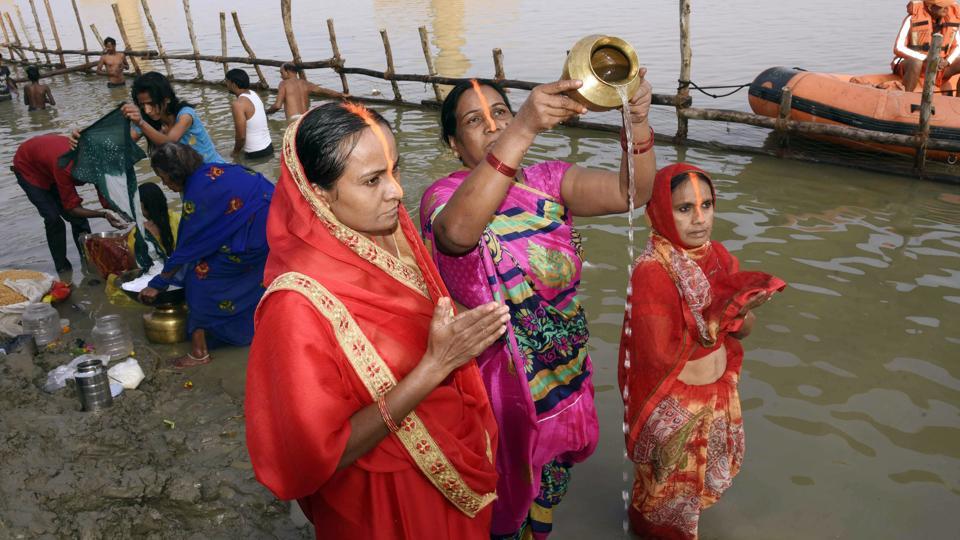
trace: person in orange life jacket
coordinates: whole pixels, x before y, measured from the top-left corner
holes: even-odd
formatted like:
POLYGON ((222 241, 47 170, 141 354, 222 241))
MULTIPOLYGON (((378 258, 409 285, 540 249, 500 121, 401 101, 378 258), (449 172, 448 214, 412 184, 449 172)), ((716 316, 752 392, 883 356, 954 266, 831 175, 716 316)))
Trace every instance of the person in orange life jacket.
POLYGON ((956 89, 950 79, 960 73, 960 47, 957 42, 957 31, 960 26, 960 9, 955 0, 913 0, 907 4, 908 15, 901 26, 894 49, 895 57, 893 65, 894 73, 901 75, 906 91, 917 91, 917 85, 922 79, 927 55, 934 34, 939 33, 943 35, 936 82, 946 94, 956 89))

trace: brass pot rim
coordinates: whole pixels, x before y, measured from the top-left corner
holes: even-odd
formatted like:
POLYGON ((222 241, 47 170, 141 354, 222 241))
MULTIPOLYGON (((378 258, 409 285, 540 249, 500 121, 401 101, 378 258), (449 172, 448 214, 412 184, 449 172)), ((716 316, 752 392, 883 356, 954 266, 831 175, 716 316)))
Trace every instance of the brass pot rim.
POLYGON ((640 84, 639 72, 640 68, 639 56, 633 46, 619 37, 599 34, 592 34, 580 39, 570 50, 564 65, 563 78, 580 80, 584 83, 579 89, 569 92, 572 96, 592 110, 607 110, 620 107, 622 103, 619 92, 619 88, 626 88, 631 95, 640 84), (591 58, 595 52, 604 47, 609 47, 615 49, 626 57, 630 65, 628 76, 619 83, 610 82, 598 77, 591 58))

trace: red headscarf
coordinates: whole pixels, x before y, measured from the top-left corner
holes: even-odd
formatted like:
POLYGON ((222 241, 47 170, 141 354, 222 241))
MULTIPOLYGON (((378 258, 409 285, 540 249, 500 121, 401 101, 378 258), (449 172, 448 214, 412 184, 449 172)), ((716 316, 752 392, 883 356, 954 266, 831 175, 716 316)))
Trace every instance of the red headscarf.
POLYGON ((621 339, 619 381, 625 397, 625 420, 629 426, 627 448, 633 448, 649 415, 659 402, 669 394, 673 383, 688 360, 699 359, 725 344, 729 365, 739 366, 743 352, 738 340, 729 335, 740 329, 743 319, 738 316, 741 309, 752 296, 760 291, 775 292, 785 288, 783 280, 758 272, 739 272, 739 262, 718 242, 709 242, 693 249, 680 241, 673 215, 671 181, 679 175, 694 174, 709 184, 711 200, 716 200, 714 187, 708 175, 698 167, 680 163, 659 170, 655 178, 652 196, 645 209, 653 228, 647 248, 638 260, 631 277, 632 292, 621 339))
MULTIPOLYGON (((469 516, 485 508, 493 499, 497 477, 492 458, 497 442, 497 429, 478 369, 473 362, 457 370, 418 405, 414 412, 421 422, 415 428, 405 420, 398 435, 390 435, 352 466, 335 472, 339 454, 332 450, 330 462, 317 468, 318 452, 331 450, 315 441, 333 439, 326 424, 342 424, 356 410, 345 410, 341 418, 317 418, 303 427, 302 434, 280 426, 285 416, 311 413, 328 388, 314 388, 316 359, 301 353, 297 359, 283 359, 284 380, 293 381, 297 391, 277 391, 277 366, 272 351, 286 336, 256 334, 248 370, 246 403, 249 452, 259 479, 282 498, 304 498, 339 476, 338 485, 344 485, 343 475, 352 470, 386 472, 418 468, 449 502, 469 516), (424 437, 414 449, 404 437, 425 427, 424 437), (438 446, 443 457, 433 453, 438 446)), ((357 349, 356 340, 346 345, 336 332, 352 319, 398 381, 416 367, 425 352, 436 300, 449 295, 405 208, 400 207, 398 243, 407 242, 419 270, 411 268, 363 236, 340 223, 312 190, 297 156, 295 138, 300 122, 288 128, 284 140, 281 175, 272 202, 266 230, 271 251, 265 267, 265 284, 295 271, 316 281, 349 312, 337 320, 325 315, 337 337, 328 344, 319 328, 302 330, 316 333, 316 350, 350 360, 337 362, 337 370, 345 374, 346 388, 335 388, 363 406, 375 402, 355 359, 370 352, 357 349)), ((258 326, 266 318, 283 319, 288 328, 299 328, 317 318, 270 308, 267 296, 257 314, 258 326)), ((367 371, 380 369, 369 362, 364 365, 367 371)))

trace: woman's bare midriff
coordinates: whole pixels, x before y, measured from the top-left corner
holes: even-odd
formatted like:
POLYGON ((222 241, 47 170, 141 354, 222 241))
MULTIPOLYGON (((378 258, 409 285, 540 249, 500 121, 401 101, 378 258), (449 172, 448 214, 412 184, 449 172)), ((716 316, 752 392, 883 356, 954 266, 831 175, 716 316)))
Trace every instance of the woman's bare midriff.
POLYGON ((726 350, 724 344, 721 347, 704 357, 694 360, 687 361, 678 377, 679 380, 687 385, 698 386, 710 384, 717 381, 723 374, 726 368, 726 350))

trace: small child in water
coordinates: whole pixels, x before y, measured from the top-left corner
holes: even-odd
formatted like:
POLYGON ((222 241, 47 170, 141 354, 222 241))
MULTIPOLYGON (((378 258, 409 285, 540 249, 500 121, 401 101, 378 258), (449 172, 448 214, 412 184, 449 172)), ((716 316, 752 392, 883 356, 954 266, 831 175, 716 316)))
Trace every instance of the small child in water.
POLYGON ((24 87, 24 102, 28 107, 28 111, 42 110, 46 109, 47 104, 55 106, 56 104, 49 86, 39 83, 40 74, 39 69, 35 66, 30 66, 25 69, 30 83, 24 87))

